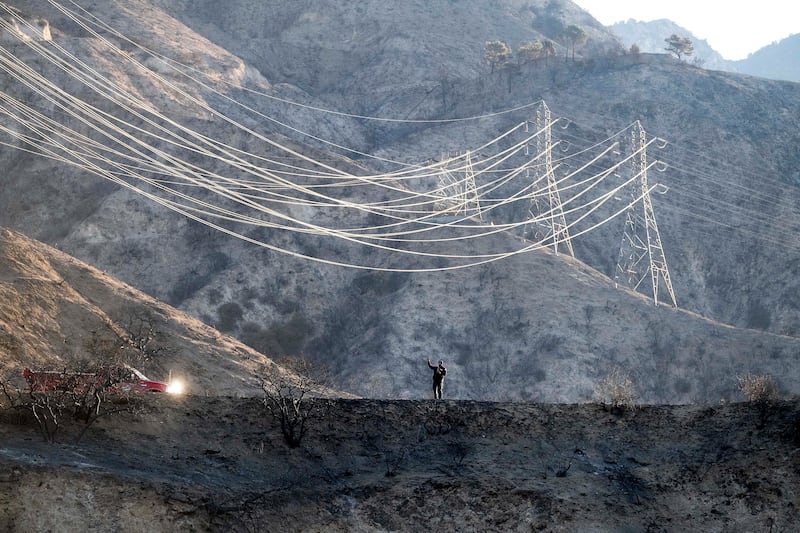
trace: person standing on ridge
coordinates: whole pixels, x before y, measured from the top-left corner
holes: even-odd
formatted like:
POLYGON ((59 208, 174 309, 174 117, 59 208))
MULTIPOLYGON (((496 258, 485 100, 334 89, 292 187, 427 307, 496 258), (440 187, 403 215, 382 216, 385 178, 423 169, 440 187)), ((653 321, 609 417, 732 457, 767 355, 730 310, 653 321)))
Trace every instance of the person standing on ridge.
POLYGON ((437 366, 434 366, 431 362, 429 358, 427 362, 429 367, 429 368, 433 370, 433 389, 434 399, 442 399, 443 380, 447 372, 442 360, 439 361, 437 366))

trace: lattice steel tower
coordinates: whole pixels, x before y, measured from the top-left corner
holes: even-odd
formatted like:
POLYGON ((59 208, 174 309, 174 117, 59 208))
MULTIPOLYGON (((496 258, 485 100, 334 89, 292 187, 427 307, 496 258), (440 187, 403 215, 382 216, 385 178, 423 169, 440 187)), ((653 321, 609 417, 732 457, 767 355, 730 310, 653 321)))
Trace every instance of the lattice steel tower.
POLYGON ((631 130, 630 152, 631 158, 630 170, 632 181, 631 192, 632 202, 627 211, 624 231, 615 274, 615 282, 637 290, 648 276, 652 283, 654 305, 659 304, 659 289, 663 286, 669 295, 673 306, 677 307, 676 300, 651 200, 647 176, 648 167, 646 149, 647 145, 646 134, 638 120, 631 130))
MULTIPOLYGON (((442 170, 439 176, 438 194, 440 198, 436 203, 436 208, 447 214, 469 216, 475 216, 482 221, 482 212, 472 164, 471 154, 468 150, 463 157, 462 167, 458 169, 459 174, 463 170, 463 176, 449 170, 445 164, 442 165, 442 170)), ((442 154, 442 161, 450 160, 450 154, 442 154)))
MULTIPOLYGON (((574 252, 562 206, 557 180, 552 165, 552 149, 551 116, 550 111, 545 102, 542 102, 537 109, 536 116, 536 129, 542 133, 536 136, 536 146, 537 154, 544 154, 544 162, 536 167, 538 169, 533 178, 538 182, 546 181, 546 186, 549 208, 548 216, 543 220, 538 219, 542 213, 537 198, 541 189, 534 191, 529 208, 529 213, 545 231, 543 242, 552 238, 552 247, 557 255, 559 251, 559 243, 574 258, 574 252)), ((526 176, 530 176, 528 171, 530 166, 526 170, 526 176)))

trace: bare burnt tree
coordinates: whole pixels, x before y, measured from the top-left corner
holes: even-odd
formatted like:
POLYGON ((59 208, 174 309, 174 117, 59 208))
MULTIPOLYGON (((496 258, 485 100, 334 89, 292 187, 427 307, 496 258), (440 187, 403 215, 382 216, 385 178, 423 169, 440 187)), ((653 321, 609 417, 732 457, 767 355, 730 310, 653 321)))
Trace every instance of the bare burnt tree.
POLYGON ((57 434, 61 428, 62 422, 65 412, 70 404, 70 394, 66 391, 54 391, 53 393, 39 392, 29 392, 19 405, 22 408, 26 408, 31 412, 37 423, 42 436, 46 442, 55 443, 57 434))
POLYGON ((159 321, 151 312, 130 310, 120 324, 125 332, 121 338, 127 348, 134 350, 137 358, 144 362, 150 362, 170 353, 169 349, 164 345, 159 321))
POLYGON ((160 328, 161 321, 151 312, 134 309, 128 309, 121 320, 116 323, 109 323, 99 330, 92 330, 90 338, 85 342, 85 347, 92 365, 102 368, 108 368, 128 364, 143 370, 165 356, 171 355, 172 351, 165 344, 164 335, 160 328))
POLYGON ((30 410, 26 408, 25 404, 24 387, 25 389, 24 380, 21 380, 20 374, 13 369, 5 366, 0 366, 0 409, 1 419, 5 421, 13 420, 17 423, 24 423, 30 421, 30 410))
POLYGON ((34 420, 44 440, 50 443, 55 442, 63 421, 71 405, 71 396, 67 390, 61 389, 46 392, 31 386, 20 385, 13 380, 8 370, 4 369, 0 378, 0 406, 4 412, 13 411, 21 415, 20 420, 34 420))
POLYGON ((311 362, 304 358, 285 358, 278 364, 263 367, 257 377, 264 394, 263 403, 275 421, 279 422, 284 440, 289 447, 294 448, 299 446, 312 421, 318 417, 322 418, 328 406, 328 401, 320 397, 330 382, 327 370, 313 366, 311 362))
POLYGON ((631 411, 637 408, 636 402, 637 396, 635 384, 629 374, 619 367, 615 367, 609 374, 597 383, 597 391, 601 404, 607 409, 616 414, 622 414, 626 411, 631 411))
POLYGON ((114 414, 143 409, 142 400, 117 387, 123 379, 124 368, 105 365, 93 365, 84 362, 65 369, 59 372, 48 372, 45 377, 31 375, 23 386, 14 383, 5 372, 0 378, 0 408, 28 414, 26 419, 35 421, 44 440, 50 443, 56 442, 58 436, 68 422, 81 424, 75 441, 80 441, 87 431, 99 418, 114 414))
POLYGON ((81 374, 93 376, 93 379, 83 380, 76 384, 72 391, 72 417, 83 424, 82 428, 76 437, 76 441, 80 441, 91 426, 100 418, 125 413, 138 413, 144 411, 146 405, 141 396, 124 387, 124 382, 128 381, 130 370, 124 366, 104 364, 86 366, 79 368, 81 374))
POLYGON ((758 421, 758 428, 761 429, 766 425, 770 414, 774 409, 775 405, 780 398, 780 391, 778 386, 772 376, 766 375, 752 374, 748 373, 737 377, 737 386, 739 390, 744 396, 749 404, 755 407, 759 416, 758 421))

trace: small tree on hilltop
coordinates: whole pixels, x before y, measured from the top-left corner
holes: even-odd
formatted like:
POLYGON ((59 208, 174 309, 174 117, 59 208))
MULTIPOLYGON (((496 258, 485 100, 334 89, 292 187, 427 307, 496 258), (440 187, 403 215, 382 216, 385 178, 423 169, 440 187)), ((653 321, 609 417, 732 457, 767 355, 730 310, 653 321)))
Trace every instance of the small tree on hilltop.
POLYGON ((575 25, 571 25, 564 29, 564 36, 570 45, 567 49, 572 51, 572 59, 574 62, 575 56, 575 49, 583 46, 588 41, 588 35, 582 27, 575 25))
POLYGON ((490 64, 492 73, 493 73, 496 65, 503 65, 512 57, 512 49, 504 42, 499 40, 494 41, 488 41, 485 43, 484 54, 484 59, 490 64))
POLYGON ((676 34, 672 34, 669 38, 665 39, 667 46, 664 48, 669 52, 674 54, 678 60, 681 60, 683 56, 689 56, 693 54, 694 50, 692 40, 687 37, 680 36, 676 34))

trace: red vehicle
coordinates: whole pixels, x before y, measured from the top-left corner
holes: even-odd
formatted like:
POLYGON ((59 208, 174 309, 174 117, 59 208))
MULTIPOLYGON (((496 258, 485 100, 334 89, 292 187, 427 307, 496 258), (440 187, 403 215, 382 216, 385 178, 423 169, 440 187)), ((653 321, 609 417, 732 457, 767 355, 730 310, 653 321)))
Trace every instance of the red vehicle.
POLYGON ((134 368, 127 365, 120 365, 105 373, 91 373, 48 371, 35 371, 25 368, 22 375, 28 382, 30 389, 35 392, 44 392, 57 390, 68 391, 77 391, 84 387, 95 386, 103 388, 110 392, 116 393, 147 392, 172 392, 169 384, 163 382, 151 380, 134 368))

